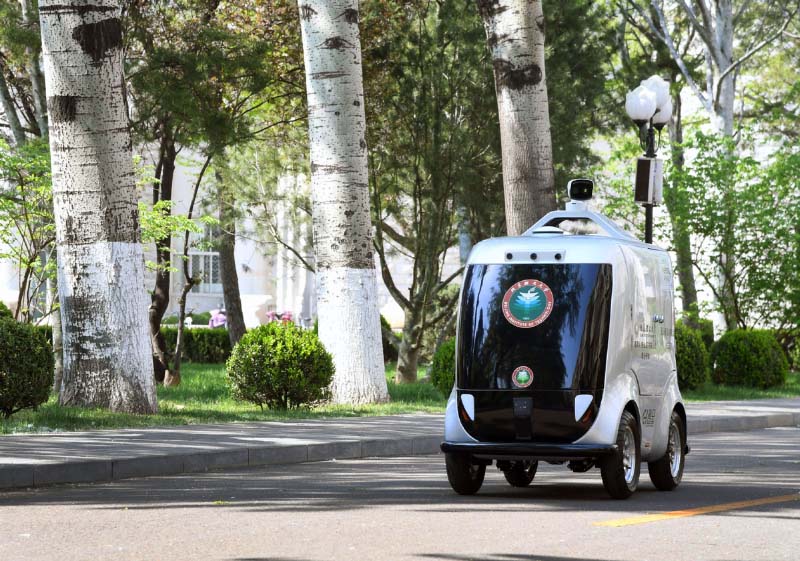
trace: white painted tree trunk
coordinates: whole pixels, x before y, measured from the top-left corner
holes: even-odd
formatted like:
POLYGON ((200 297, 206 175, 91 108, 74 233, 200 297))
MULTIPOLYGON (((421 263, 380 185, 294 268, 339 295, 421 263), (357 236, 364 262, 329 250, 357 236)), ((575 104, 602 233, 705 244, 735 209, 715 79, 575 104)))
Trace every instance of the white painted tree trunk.
POLYGON ((476 0, 485 25, 487 41, 493 62, 501 136, 502 163, 507 231, 509 235, 520 235, 543 215, 556 208, 556 201, 548 102, 545 74, 544 41, 544 19, 541 0, 476 0))
POLYGON ((139 235, 138 212, 130 139, 125 108, 121 47, 122 43, 121 10, 118 0, 97 0, 89 5, 83 0, 42 0, 39 7, 49 112, 55 222, 58 256, 58 280, 63 332, 64 372, 59 402, 65 405, 94 406, 135 413, 154 413, 157 409, 147 319, 148 300, 144 288, 144 261, 139 235))
POLYGON ((336 372, 331 388, 333 402, 358 404, 384 401, 388 399, 383 360, 368 191, 367 152, 357 0, 299 0, 307 86, 312 183, 313 227, 316 260, 319 325, 319 338, 333 356, 336 372))

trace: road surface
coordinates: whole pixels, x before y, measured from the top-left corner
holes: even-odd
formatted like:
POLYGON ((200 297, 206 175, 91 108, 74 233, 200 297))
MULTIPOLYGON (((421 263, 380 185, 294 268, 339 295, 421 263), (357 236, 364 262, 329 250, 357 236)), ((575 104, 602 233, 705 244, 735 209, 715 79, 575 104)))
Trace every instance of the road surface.
POLYGON ((597 470, 575 475, 562 466, 543 465, 529 489, 510 488, 496 468, 490 468, 480 494, 463 498, 450 492, 441 455, 325 462, 180 476, 128 480, 105 484, 66 486, 0 493, 0 560, 157 560, 190 559, 250 560, 407 559, 422 560, 657 561, 740 560, 797 561, 800 551, 800 428, 779 428, 744 433, 710 434, 692 438, 683 485, 675 492, 657 492, 650 483, 644 465, 640 490, 627 502, 607 499, 597 470))

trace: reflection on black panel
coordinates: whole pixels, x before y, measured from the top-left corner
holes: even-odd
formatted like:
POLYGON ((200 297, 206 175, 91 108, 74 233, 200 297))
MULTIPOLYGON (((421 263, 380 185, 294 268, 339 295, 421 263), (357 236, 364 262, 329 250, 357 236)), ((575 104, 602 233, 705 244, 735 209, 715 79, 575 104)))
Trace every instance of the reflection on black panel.
POLYGON ((520 389, 519 373, 515 384, 512 377, 522 366, 532 370, 533 380, 527 390, 561 390, 591 391, 603 388, 609 326, 612 278, 611 264, 514 265, 471 265, 466 272, 461 313, 457 359, 458 386, 463 389, 486 390, 520 389), (552 292, 552 306, 548 315, 542 303, 543 285, 552 292), (514 307, 509 320, 509 304, 514 307), (535 325, 531 327, 520 327, 516 325, 535 325))

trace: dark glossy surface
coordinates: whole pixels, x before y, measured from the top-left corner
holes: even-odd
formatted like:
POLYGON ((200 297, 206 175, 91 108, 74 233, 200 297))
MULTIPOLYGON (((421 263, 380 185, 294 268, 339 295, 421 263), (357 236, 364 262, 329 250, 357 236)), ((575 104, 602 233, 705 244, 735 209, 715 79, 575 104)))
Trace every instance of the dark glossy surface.
POLYGON ((458 392, 473 394, 475 402, 475 420, 461 414, 462 422, 468 433, 481 442, 503 443, 525 441, 539 443, 562 444, 573 442, 587 432, 596 416, 603 394, 610 315, 612 270, 609 264, 473 265, 468 268, 462 304, 457 357, 458 392), (553 293, 553 308, 546 320, 539 325, 530 328, 516 327, 507 320, 502 309, 503 296, 511 286, 527 278, 545 283, 553 293), (533 373, 533 381, 529 387, 522 389, 514 388, 511 375, 519 366, 528 366, 533 373), (594 398, 587 415, 576 422, 574 416, 574 401, 577 394, 591 394, 594 398))
POLYGON ((442 442, 441 451, 448 453, 459 452, 494 458, 502 458, 503 456, 514 457, 548 458, 552 459, 567 458, 592 458, 614 453, 617 449, 616 445, 565 444, 513 443, 496 444, 492 443, 470 443, 442 442))
POLYGON ((534 372, 530 390, 554 390, 567 389, 589 392, 602 388, 604 382, 612 282, 611 264, 528 265, 515 264, 511 265, 471 265, 467 270, 462 301, 457 358, 458 387, 462 389, 499 390, 515 389, 510 378, 517 367, 527 366, 534 372), (550 287, 553 297, 553 309, 545 321, 536 327, 524 328, 513 326, 502 312, 503 296, 513 284, 527 279, 535 279, 550 287))

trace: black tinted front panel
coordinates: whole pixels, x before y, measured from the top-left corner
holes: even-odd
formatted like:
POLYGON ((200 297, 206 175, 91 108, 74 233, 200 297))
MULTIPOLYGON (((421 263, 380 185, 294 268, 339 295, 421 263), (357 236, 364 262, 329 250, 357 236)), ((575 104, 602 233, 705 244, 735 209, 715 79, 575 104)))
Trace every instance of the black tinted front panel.
POLYGON ((611 264, 515 265, 472 265, 467 269, 462 300, 457 359, 458 386, 462 389, 481 390, 557 390, 570 389, 585 392, 601 389, 604 383, 612 283, 611 264), (528 370, 533 380, 528 380, 528 370))

